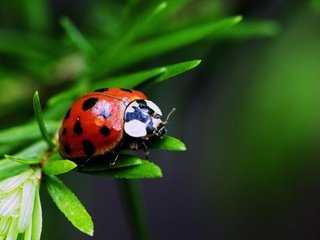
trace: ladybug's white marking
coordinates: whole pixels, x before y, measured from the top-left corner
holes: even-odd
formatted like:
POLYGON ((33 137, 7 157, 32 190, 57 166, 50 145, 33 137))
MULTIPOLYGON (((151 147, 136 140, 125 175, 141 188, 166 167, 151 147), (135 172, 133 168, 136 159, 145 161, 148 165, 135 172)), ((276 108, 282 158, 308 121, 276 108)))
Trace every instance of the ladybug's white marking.
POLYGON ((105 100, 101 100, 99 101, 95 104, 95 105, 92 110, 93 114, 98 116, 101 115, 105 117, 106 118, 108 118, 110 115, 111 108, 110 103, 109 103, 105 100))
POLYGON ((156 131, 162 123, 161 117, 162 113, 160 109, 156 104, 149 100, 137 100, 131 102, 127 107, 125 111, 125 117, 124 130, 129 136, 137 138, 142 137, 146 137, 152 135, 154 135, 156 131))
POLYGON ((145 103, 146 101, 148 107, 149 107, 157 114, 161 116, 162 116, 162 113, 159 107, 153 102, 149 100, 145 100, 145 103))
POLYGON ((147 134, 146 125, 147 127, 146 123, 144 123, 138 120, 135 119, 130 121, 124 124, 124 129, 127 134, 132 137, 137 137, 135 138, 146 136, 147 134))
POLYGON ((128 105, 126 109, 126 113, 130 112, 134 112, 136 107, 137 109, 139 106, 137 102, 135 101, 134 101, 132 102, 128 105))

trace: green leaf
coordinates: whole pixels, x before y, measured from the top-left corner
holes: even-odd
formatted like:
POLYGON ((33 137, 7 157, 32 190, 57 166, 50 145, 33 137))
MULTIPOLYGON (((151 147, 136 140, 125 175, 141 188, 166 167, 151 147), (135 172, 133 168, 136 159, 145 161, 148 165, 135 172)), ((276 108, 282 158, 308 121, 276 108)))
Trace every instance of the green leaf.
POLYGON ((102 80, 97 83, 93 85, 93 89, 99 89, 105 87, 112 87, 129 88, 133 88, 138 85, 144 82, 150 82, 164 74, 166 68, 162 67, 161 67, 153 69, 139 72, 125 75, 123 76, 115 77, 110 79, 104 80, 102 80))
POLYGON ((29 30, 31 32, 44 32, 48 31, 51 26, 50 22, 48 2, 47 1, 39 0, 33 0, 31 1, 26 1, 20 2, 23 4, 22 7, 25 12, 27 24, 28 24, 29 30))
POLYGON ((45 112, 47 119, 58 120, 60 121, 66 113, 68 109, 71 105, 75 99, 81 96, 86 92, 88 91, 88 87, 87 80, 86 78, 82 78, 77 81, 77 84, 71 86, 69 89, 59 93, 56 95, 50 98, 48 102, 49 107, 45 112))
MULTIPOLYGON (((138 72, 105 80, 101 80, 97 83, 92 85, 92 90, 108 87, 133 88, 137 88, 141 87, 146 84, 158 83, 190 70, 194 68, 200 64, 201 60, 192 60, 174 64, 138 72)), ((67 111, 68 106, 71 105, 74 99, 87 90, 86 86, 80 85, 82 86, 77 86, 70 89, 69 90, 55 96, 49 100, 50 110, 46 112, 46 116, 50 118, 56 119, 61 118, 63 114, 67 111)), ((57 127, 58 129, 58 124, 56 121, 57 127)), ((1 133, 0 136, 1 139, 1 133)))
POLYGON ((49 38, 45 38, 44 35, 38 35, 12 31, 0 30, 0 51, 6 53, 13 54, 32 60, 39 60, 44 61, 51 59, 60 55, 62 51, 59 51, 61 48, 59 44, 49 38))
POLYGON ((17 145, 0 145, 0 155, 2 155, 6 153, 11 153, 21 148, 20 147, 19 145, 21 144, 21 145, 24 143, 17 143, 17 145))
MULTIPOLYGON (((72 104, 74 102, 75 98, 71 96, 63 98, 63 101, 57 103, 53 105, 49 105, 51 106, 45 110, 48 110, 45 112, 46 116, 46 118, 51 120, 52 121, 61 121, 61 120, 65 115, 68 109, 72 104)), ((82 91, 81 94, 82 95, 87 91, 82 91)), ((48 120, 45 122, 48 123, 48 120)))
MULTIPOLYGON (((158 34, 163 31, 167 31, 173 25, 177 22, 177 24, 181 24, 182 21, 183 23, 183 16, 181 19, 181 15, 178 11, 185 12, 183 15, 190 15, 183 10, 189 7, 186 6, 189 1, 191 0, 176 0, 174 1, 167 1, 162 3, 165 4, 165 8, 162 9, 160 13, 155 16, 152 21, 148 22, 150 23, 144 27, 143 31, 139 35, 139 39, 144 39, 148 37, 148 36, 152 36, 158 34), (179 20, 178 22, 174 19, 176 16, 179 20)), ((138 9, 137 9, 131 14, 136 15, 135 12, 139 11, 140 7, 138 5, 138 9)), ((191 19, 195 18, 200 19, 195 16, 192 16, 192 18, 187 17, 185 18, 191 19)))
POLYGON ((116 162, 111 168, 111 170, 116 169, 127 167, 134 166, 142 164, 143 160, 141 158, 134 156, 126 154, 121 154, 118 158, 116 162))
POLYGON ((318 14, 320 11, 320 0, 311 0, 310 4, 311 4, 312 9, 316 11, 318 14))
POLYGON ((176 151, 186 151, 186 147, 184 143, 180 140, 174 137, 170 136, 164 136, 163 138, 157 139, 153 141, 148 142, 147 144, 148 148, 163 149, 163 150, 176 151))
POLYGON ((38 91, 36 91, 33 98, 33 104, 35 116, 37 120, 39 128, 43 138, 47 143, 49 147, 49 148, 53 149, 54 148, 54 144, 51 137, 50 137, 45 125, 43 118, 40 101, 38 91))
POLYGON ((28 164, 34 164, 30 162, 33 162, 40 161, 43 154, 47 147, 46 143, 44 141, 40 141, 33 144, 19 152, 13 157, 14 156, 10 156, 8 157, 13 159, 7 160, 8 159, 0 160, 0 180, 16 175, 24 171, 29 167, 28 164), (24 164, 20 163, 19 161, 21 158, 21 162, 26 163, 24 164), (28 163, 24 162, 27 161, 28 163))
POLYGON ((32 224, 31 222, 25 230, 25 232, 19 234, 17 238, 17 240, 31 240, 32 230, 32 224))
POLYGON ((48 162, 53 161, 62 160, 66 160, 68 159, 63 159, 63 157, 61 156, 59 152, 53 152, 48 158, 48 162))
POLYGON ((44 152, 46 151, 48 146, 47 145, 44 141, 39 141, 27 147, 16 154, 15 153, 15 157, 23 159, 41 159, 41 156, 42 158, 44 152))
POLYGON ((72 87, 66 91, 62 91, 62 92, 55 95, 48 100, 48 104, 50 107, 54 107, 54 105, 56 105, 60 103, 64 103, 65 105, 65 101, 69 101, 70 99, 74 99, 85 92, 86 90, 87 92, 87 87, 82 84, 78 84, 73 86, 72 87))
POLYGON ((42 211, 40 197, 39 193, 39 189, 37 189, 37 192, 35 198, 33 213, 32 220, 32 233, 31 240, 40 240, 42 229, 42 211))
POLYGON ((69 160, 57 160, 49 162, 48 163, 44 165, 43 169, 46 175, 57 175, 62 174, 68 172, 77 167, 77 164, 69 160))
POLYGON ((86 172, 94 175, 103 176, 116 178, 123 179, 128 179, 149 178, 157 178, 162 177, 162 172, 160 168, 158 166, 151 162, 142 159, 142 163, 138 165, 129 167, 120 168, 107 170, 105 171, 98 171, 86 172))
POLYGON ((39 159, 25 159, 9 155, 5 154, 4 157, 8 160, 20 163, 29 165, 30 164, 37 164, 41 162, 41 161, 40 157, 39 159))
POLYGON ((71 40, 79 49, 82 52, 86 55, 89 56, 91 56, 95 54, 95 50, 91 45, 85 38, 72 22, 67 17, 63 17, 61 20, 61 24, 65 30, 71 40))
MULTIPOLYGON (((118 56, 122 56, 126 52, 127 46, 139 37, 144 31, 147 26, 166 8, 167 4, 166 2, 157 3, 149 9, 149 7, 145 12, 141 12, 138 15, 138 19, 130 26, 126 26, 126 31, 121 38, 116 38, 113 43, 111 43, 112 48, 106 48, 106 51, 102 53, 96 61, 97 62, 94 71, 96 77, 101 75, 111 67, 114 61, 118 56)), ((131 23, 128 21, 127 25, 131 23)))
POLYGON ((222 31, 235 25, 241 21, 242 17, 237 15, 236 17, 232 17, 215 22, 204 23, 197 26, 190 27, 186 29, 184 29, 142 43, 138 45, 132 46, 126 50, 124 54, 115 58, 105 66, 110 72, 137 62, 144 61, 147 59, 188 45, 212 36, 217 35, 222 31))
POLYGON ((57 206, 60 210, 67 218, 73 225, 81 231, 91 236, 93 235, 93 223, 91 217, 88 213, 85 208, 82 204, 69 188, 64 185, 62 181, 57 178, 58 177, 48 175, 46 178, 46 187, 51 197, 57 206))
POLYGON ((191 60, 193 61, 188 61, 175 64, 143 71, 123 76, 112 78, 104 81, 100 81, 99 83, 93 85, 94 89, 97 89, 105 87, 114 87, 131 88, 135 88, 142 85, 146 83, 158 83, 162 81, 166 80, 194 68, 200 64, 201 60, 191 60))
POLYGON ((154 83, 159 83, 163 81, 171 78, 175 76, 190 70, 198 66, 201 62, 201 60, 190 60, 192 61, 188 61, 175 64, 164 67, 162 67, 164 74, 163 74, 157 78, 156 78, 151 82, 154 83))
POLYGON ((0 160, 0 181, 7 178, 17 175, 23 172, 29 168, 29 166, 24 164, 22 164, 8 160, 4 159, 2 160, 0 160))
POLYGON ((276 22, 272 21, 266 21, 268 20, 261 21, 255 20, 253 21, 244 21, 237 25, 232 28, 230 28, 226 29, 219 34, 219 36, 213 36, 213 38, 224 39, 244 39, 258 37, 270 37, 274 36, 280 32, 280 28, 278 24, 276 22))
MULTIPOLYGON (((138 165, 142 164, 143 160, 135 156, 123 154, 121 154, 116 161, 115 164, 110 167, 109 165, 110 161, 111 158, 105 159, 102 158, 95 161, 94 159, 91 160, 86 163, 83 167, 79 168, 80 173, 81 172, 104 171, 113 171, 111 170, 127 167, 138 165)), ((111 157, 114 158, 115 156, 111 157)))
MULTIPOLYGON (((41 138, 41 134, 39 130, 38 131, 37 123, 29 123, 15 127, 10 128, 0 131, 0 144, 15 144, 18 142, 22 142, 39 139, 41 138)), ((58 127, 61 124, 55 121, 47 121, 46 124, 48 130, 51 135, 52 135, 56 132, 58 127)))

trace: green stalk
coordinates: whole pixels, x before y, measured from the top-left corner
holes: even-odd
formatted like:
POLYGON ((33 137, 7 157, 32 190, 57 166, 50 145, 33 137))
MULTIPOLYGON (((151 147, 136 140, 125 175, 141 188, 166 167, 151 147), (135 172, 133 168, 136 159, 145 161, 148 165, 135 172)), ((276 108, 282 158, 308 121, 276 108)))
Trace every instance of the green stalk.
POLYGON ((139 240, 146 240, 150 239, 149 234, 148 228, 143 206, 141 198, 137 181, 133 180, 125 179, 123 180, 119 180, 120 188, 122 194, 127 216, 128 221, 131 227, 131 231, 134 239, 139 240))

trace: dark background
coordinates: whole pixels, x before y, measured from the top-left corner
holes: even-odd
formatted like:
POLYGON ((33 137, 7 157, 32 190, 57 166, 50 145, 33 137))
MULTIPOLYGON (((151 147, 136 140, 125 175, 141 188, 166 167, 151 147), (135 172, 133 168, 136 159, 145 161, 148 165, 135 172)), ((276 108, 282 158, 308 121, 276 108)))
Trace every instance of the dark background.
MULTIPOLYGON (((313 9, 308 1, 279 1, 225 1, 224 8, 226 15, 242 14, 245 19, 264 19, 275 20, 280 26, 279 33, 275 37, 256 38, 233 41, 215 41, 185 49, 176 53, 174 61, 201 58, 203 62, 197 69, 155 86, 146 89, 147 94, 158 103, 164 112, 169 112, 173 106, 177 108, 168 125, 169 134, 183 140, 189 149, 185 152, 174 152, 152 151, 149 157, 163 169, 164 178, 139 181, 152 238, 156 240, 171 239, 210 239, 221 240, 244 239, 249 240, 320 239, 320 187, 319 138, 320 126, 319 95, 320 87, 320 14, 313 9)), ((117 181, 105 178, 74 173, 61 177, 82 201, 93 218, 95 225, 94 239, 130 239, 130 233, 117 181)), ((44 216, 43 239, 91 239, 75 229, 56 208, 44 190, 41 197, 44 216)), ((51 1, 53 18, 66 15, 79 25, 84 25, 88 1, 51 1)), ((163 65, 169 62, 166 55, 135 67, 139 69, 163 65)), ((12 24, 8 11, 2 10, 2 24, 16 29, 22 26, 12 24)), ((8 115, 1 115, 4 127, 10 125, 4 116, 14 116, 9 110, 8 115)), ((51 91, 46 89, 49 98, 51 91)), ((58 26, 52 26, 58 32, 58 26)), ((26 104, 25 108, 33 107, 26 104)))

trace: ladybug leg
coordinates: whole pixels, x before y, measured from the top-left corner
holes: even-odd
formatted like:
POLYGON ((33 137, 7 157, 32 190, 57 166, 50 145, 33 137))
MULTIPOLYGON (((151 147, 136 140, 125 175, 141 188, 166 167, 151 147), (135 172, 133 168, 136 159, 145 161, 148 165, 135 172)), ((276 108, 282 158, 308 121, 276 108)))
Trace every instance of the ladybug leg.
POLYGON ((121 150, 117 151, 115 158, 109 163, 109 168, 112 168, 115 164, 120 154, 120 151, 121 150))
POLYGON ((140 141, 142 142, 131 142, 129 146, 132 151, 137 151, 142 148, 144 152, 145 156, 145 159, 149 159, 148 158, 149 153, 148 148, 144 141, 140 141))
POLYGON ((85 167, 85 166, 90 160, 90 158, 87 158, 84 162, 83 160, 83 164, 82 162, 80 166, 79 165, 80 169, 85 167))
POLYGON ((122 149, 122 142, 117 148, 116 146, 115 153, 115 157, 109 164, 109 168, 110 168, 114 165, 115 165, 116 162, 119 157, 121 149, 122 149))
POLYGON ((145 159, 148 159, 149 151, 147 146, 144 141, 142 141, 142 145, 145 156, 145 159))
POLYGON ((139 146, 137 142, 131 142, 129 146, 132 151, 137 151, 139 148, 139 146))

